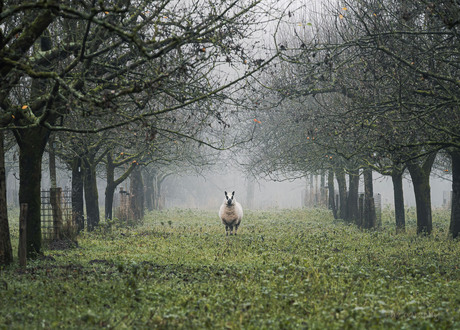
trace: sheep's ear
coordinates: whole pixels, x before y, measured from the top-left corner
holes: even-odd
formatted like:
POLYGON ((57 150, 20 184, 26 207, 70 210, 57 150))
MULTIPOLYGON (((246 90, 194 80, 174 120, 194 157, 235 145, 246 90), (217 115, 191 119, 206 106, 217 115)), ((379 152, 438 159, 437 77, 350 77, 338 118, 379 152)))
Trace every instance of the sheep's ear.
POLYGON ((227 192, 225 191, 224 193, 226 198, 228 199, 227 192))
POLYGON ((234 196, 235 192, 234 190, 232 193, 232 198, 234 196))

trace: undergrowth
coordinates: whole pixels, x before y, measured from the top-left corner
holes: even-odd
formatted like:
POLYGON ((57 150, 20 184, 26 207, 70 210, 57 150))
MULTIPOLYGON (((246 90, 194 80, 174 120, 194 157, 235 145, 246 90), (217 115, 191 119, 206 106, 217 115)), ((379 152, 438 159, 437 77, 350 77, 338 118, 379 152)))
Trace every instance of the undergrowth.
POLYGON ((215 212, 176 209, 150 213, 139 227, 107 225, 94 232, 80 235, 77 245, 67 249, 45 250, 45 259, 29 262, 25 271, 16 264, 0 271, 0 328, 159 328, 166 329, 221 328, 240 329, 363 328, 460 328, 460 273, 459 268, 460 243, 447 238, 448 215, 435 211, 433 236, 417 237, 410 217, 406 234, 394 234, 390 212, 384 211, 382 229, 377 231, 362 231, 353 226, 331 218, 330 213, 321 209, 256 211, 246 213, 237 236, 225 236, 225 231, 215 212))

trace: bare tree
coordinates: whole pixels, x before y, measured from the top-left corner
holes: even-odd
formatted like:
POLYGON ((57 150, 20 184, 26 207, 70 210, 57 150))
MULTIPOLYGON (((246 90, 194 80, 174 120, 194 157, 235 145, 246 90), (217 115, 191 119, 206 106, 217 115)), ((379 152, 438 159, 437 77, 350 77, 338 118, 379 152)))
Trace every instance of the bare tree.
MULTIPOLYGON (((117 0, 101 2, 83 1, 77 2, 48 0, 36 2, 3 1, 1 9, 0 68, 1 75, 0 94, 0 128, 14 131, 20 151, 20 202, 28 204, 27 225, 28 257, 41 254, 40 202, 39 198, 42 155, 51 131, 94 133, 117 128, 128 124, 145 122, 154 127, 154 118, 186 108, 199 102, 207 103, 225 97, 223 91, 237 84, 266 64, 265 60, 247 69, 245 74, 229 76, 227 81, 217 74, 229 69, 233 65, 244 66, 251 54, 244 41, 255 29, 256 23, 267 19, 262 13, 269 9, 262 1, 220 1, 194 0, 185 2, 165 0, 159 1, 141 1, 117 0), (83 126, 73 125, 76 119, 84 122, 83 126)), ((214 105, 201 107, 197 115, 220 116, 219 110, 214 105)), ((168 128, 164 126, 156 128, 167 132, 168 128)))

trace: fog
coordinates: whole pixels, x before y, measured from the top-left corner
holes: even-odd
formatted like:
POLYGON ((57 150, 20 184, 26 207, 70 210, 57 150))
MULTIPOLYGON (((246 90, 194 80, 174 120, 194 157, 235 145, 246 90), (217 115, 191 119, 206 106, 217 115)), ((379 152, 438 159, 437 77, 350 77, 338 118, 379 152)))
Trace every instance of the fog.
MULTIPOLYGON (((161 188, 164 208, 193 208, 217 210, 224 198, 224 191, 230 192, 235 191, 235 198, 247 209, 299 208, 303 206, 303 199, 309 188, 306 178, 287 181, 277 182, 261 179, 249 180, 244 173, 234 169, 230 170, 214 171, 197 175, 172 175, 165 180, 161 188)), ((432 207, 438 208, 446 204, 445 198, 449 196, 452 189, 452 183, 449 175, 443 177, 434 172, 430 179, 432 207)), ((393 186, 390 178, 374 172, 374 193, 381 195, 382 205, 393 206, 393 186)), ((13 169, 7 174, 8 194, 8 203, 18 205, 17 196, 19 188, 19 183, 17 179, 17 169, 13 169)), ((404 194, 404 202, 406 206, 415 206, 415 200, 412 183, 408 174, 403 180, 404 194)), ((69 171, 58 170, 58 186, 70 189, 71 179, 69 171)), ((102 174, 98 181, 99 201, 101 208, 104 203, 105 180, 102 174)), ((49 189, 49 177, 47 167, 45 163, 42 181, 42 189, 49 189)), ((129 189, 129 180, 122 184, 125 189, 129 189)), ((361 180, 360 193, 365 189, 361 180)), ((337 190, 337 181, 335 185, 337 190)))
MULTIPOLYGON (((298 179, 291 181, 274 182, 261 179, 253 181, 248 180, 243 173, 233 170, 221 174, 211 173, 199 176, 172 176, 165 180, 163 187, 164 204, 166 208, 182 207, 187 208, 217 209, 224 198, 224 191, 230 192, 235 191, 235 196, 245 208, 256 209, 291 208, 302 207, 305 194, 309 188, 306 179, 298 179), (252 184, 254 194, 253 203, 250 200, 252 184)), ((430 180, 432 197, 432 206, 436 208, 441 207, 445 202, 442 198, 452 190, 452 184, 449 178, 442 178, 436 175, 432 175, 430 180)), ((382 176, 374 172, 374 194, 380 194, 383 205, 393 206, 393 189, 391 178, 382 176)), ((407 174, 403 182, 404 190, 404 201, 406 206, 415 206, 415 200, 412 182, 407 174)), ((360 185, 360 193, 364 190, 363 181, 360 185)), ((337 189, 337 181, 334 185, 337 189)))
POLYGON ((264 180, 248 180, 243 173, 235 171, 225 171, 225 173, 219 174, 214 173, 203 176, 189 176, 181 177, 177 176, 166 179, 163 188, 163 192, 165 199, 165 206, 169 208, 174 207, 199 208, 208 209, 217 209, 224 199, 224 191, 230 192, 235 191, 235 197, 245 208, 258 209, 289 208, 297 208, 302 206, 302 192, 305 188, 305 180, 296 180, 292 182, 275 182, 264 180), (254 196, 251 202, 251 195, 254 196))

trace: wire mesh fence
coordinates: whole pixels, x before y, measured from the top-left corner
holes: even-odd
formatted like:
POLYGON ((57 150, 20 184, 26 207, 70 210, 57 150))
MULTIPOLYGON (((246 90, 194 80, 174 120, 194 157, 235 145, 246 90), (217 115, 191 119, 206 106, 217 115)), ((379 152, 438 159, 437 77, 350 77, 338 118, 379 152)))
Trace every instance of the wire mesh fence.
POLYGON ((71 191, 68 187, 64 189, 60 188, 53 188, 49 190, 41 190, 41 220, 42 238, 45 240, 56 240, 61 239, 68 235, 75 227, 72 212, 72 204, 71 191))

